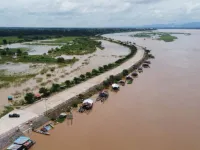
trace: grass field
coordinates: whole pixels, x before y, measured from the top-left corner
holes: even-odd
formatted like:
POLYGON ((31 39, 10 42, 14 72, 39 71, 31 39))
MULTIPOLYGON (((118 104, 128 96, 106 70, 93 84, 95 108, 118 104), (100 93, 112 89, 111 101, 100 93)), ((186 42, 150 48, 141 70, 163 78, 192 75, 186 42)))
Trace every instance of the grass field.
POLYGON ((79 37, 62 37, 60 38, 55 39, 57 40, 51 41, 41 41, 41 43, 64 43, 75 40, 75 39, 79 37))
MULTIPOLYGON (((170 35, 173 33, 161 32, 140 32, 142 33, 138 33, 132 36, 135 36, 133 37, 145 38, 149 38, 154 37, 155 39, 155 36, 157 40, 162 40, 166 42, 171 42, 175 40, 176 39, 178 38, 175 36, 170 35)), ((183 33, 177 33, 180 34, 185 34, 183 33)))
POLYGON ((17 42, 21 40, 24 40, 22 39, 21 39, 16 36, 10 36, 6 37, 0 37, 0 45, 4 44, 3 43, 4 38, 7 42, 8 43, 13 43, 17 42))
POLYGON ((171 42, 175 40, 176 39, 178 38, 175 36, 173 36, 169 34, 164 34, 166 35, 161 35, 158 39, 158 40, 162 40, 166 42, 171 42))
POLYGON ((95 52, 97 47, 101 49, 102 49, 101 42, 93 40, 89 38, 78 38, 74 39, 70 44, 69 42, 64 45, 60 48, 52 49, 54 50, 49 50, 48 54, 49 53, 51 55, 60 55, 64 54, 69 55, 80 55, 87 54, 95 52))

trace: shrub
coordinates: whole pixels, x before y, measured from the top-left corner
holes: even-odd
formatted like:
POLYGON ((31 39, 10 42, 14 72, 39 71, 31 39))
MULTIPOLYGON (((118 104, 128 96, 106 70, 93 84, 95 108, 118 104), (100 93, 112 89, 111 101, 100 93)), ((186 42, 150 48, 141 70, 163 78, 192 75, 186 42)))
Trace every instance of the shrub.
POLYGON ((110 85, 108 80, 104 80, 106 81, 103 81, 103 85, 104 87, 108 87, 110 85))
POLYGON ((129 72, 127 71, 129 70, 125 69, 122 71, 123 76, 127 76, 129 72))
POLYGON ((52 86, 50 90, 52 92, 58 92, 60 89, 60 85, 58 84, 52 84, 52 86))
POLYGON ((77 108, 78 107, 78 103, 75 103, 75 101, 72 105, 72 107, 77 108))
POLYGON ((120 81, 122 78, 122 76, 118 75, 116 77, 115 75, 115 80, 118 81, 120 81))
POLYGON ((87 72, 86 75, 87 78, 91 78, 92 74, 89 72, 87 72))
POLYGON ((46 96, 44 97, 49 96, 49 94, 50 94, 48 89, 43 87, 39 89, 39 93, 43 94, 43 96, 46 96))
POLYGON ((51 74, 48 74, 45 76, 50 77, 51 77, 51 74))
POLYGON ((99 67, 98 71, 99 69, 99 72, 103 73, 104 72, 104 68, 103 67, 99 67))
POLYGON ((113 64, 108 64, 108 68, 110 69, 113 68, 113 64))
POLYGON ((79 84, 80 83, 80 79, 76 77, 73 79, 73 80, 75 84, 79 84))
POLYGON ((95 69, 92 70, 92 75, 96 76, 96 74, 97 76, 99 72, 95 69))
POLYGON ((51 72, 55 71, 55 67, 51 67, 50 70, 51 72))
POLYGON ((103 66, 104 70, 108 70, 109 69, 108 65, 105 65, 103 66))
POLYGON ((85 79, 85 75, 81 74, 80 77, 83 82, 85 79))
POLYGON ((65 83, 68 88, 69 86, 70 88, 71 84, 70 80, 66 80, 65 83))
POLYGON ((27 93, 24 98, 28 104, 31 104, 35 102, 35 98, 33 93, 27 93))
POLYGON ((62 57, 58 57, 60 58, 57 58, 57 62, 60 63, 64 63, 65 61, 66 60, 62 57))

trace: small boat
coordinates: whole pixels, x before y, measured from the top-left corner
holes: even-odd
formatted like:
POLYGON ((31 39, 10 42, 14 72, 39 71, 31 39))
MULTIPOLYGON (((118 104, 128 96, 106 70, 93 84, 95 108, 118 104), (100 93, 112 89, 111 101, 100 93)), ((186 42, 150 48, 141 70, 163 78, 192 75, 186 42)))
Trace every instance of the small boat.
POLYGON ((131 74, 131 76, 136 77, 138 77, 138 73, 134 72, 131 74))
POLYGON ((130 76, 126 76, 126 80, 132 80, 134 79, 130 76))
POLYGON ((118 83, 123 86, 125 85, 125 81, 124 80, 120 80, 118 83))
POLYGON ((150 68, 149 64, 146 64, 146 63, 142 65, 144 68, 150 68))
POLYGON ((104 90, 100 92, 98 97, 97 97, 96 101, 100 101, 100 99, 102 103, 104 101, 108 98, 109 94, 108 91, 104 90))
POLYGON ((140 73, 144 71, 143 70, 142 68, 138 68, 138 72, 140 73))
POLYGON ((152 64, 151 63, 150 61, 144 61, 144 63, 148 64, 152 64))
POLYGON ((120 88, 118 84, 114 83, 113 85, 112 83, 112 89, 115 90, 119 90, 119 88, 120 88))
POLYGON ((34 132, 46 135, 50 135, 50 133, 39 130, 33 130, 34 132))
POLYGON ((78 111, 82 113, 83 112, 86 110, 88 110, 92 109, 93 105, 93 100, 89 99, 87 99, 83 101, 82 105, 79 109, 78 111))

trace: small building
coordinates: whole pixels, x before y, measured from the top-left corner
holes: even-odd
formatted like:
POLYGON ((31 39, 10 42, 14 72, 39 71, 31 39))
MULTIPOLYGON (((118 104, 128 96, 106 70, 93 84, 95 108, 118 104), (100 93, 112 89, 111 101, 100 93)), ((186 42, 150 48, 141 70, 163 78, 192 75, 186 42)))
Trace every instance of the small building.
POLYGON ((23 136, 21 136, 15 140, 13 144, 8 147, 7 150, 22 150, 27 149, 25 150, 31 149, 29 148, 35 144, 35 142, 33 142, 29 137, 23 136))

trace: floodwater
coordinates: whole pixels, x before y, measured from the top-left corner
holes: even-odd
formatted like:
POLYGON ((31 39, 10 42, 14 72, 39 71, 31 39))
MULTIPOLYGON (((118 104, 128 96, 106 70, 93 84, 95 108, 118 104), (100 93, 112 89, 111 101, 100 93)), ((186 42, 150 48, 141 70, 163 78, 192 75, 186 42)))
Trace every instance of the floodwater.
POLYGON ((50 49, 60 47, 58 46, 42 45, 28 45, 28 42, 27 44, 25 43, 12 43, 14 44, 9 44, 1 46, 1 48, 27 48, 29 49, 28 54, 31 55, 43 55, 44 53, 48 53, 48 52, 50 49))
POLYGON ((0 65, 0 71, 3 70, 9 70, 9 72, 16 73, 24 72, 29 70, 29 64, 17 63, 6 63, 8 64, 4 64, 0 65))
POLYGON ((36 64, 29 64, 31 65, 25 64, 6 64, 0 65, 0 70, 7 70, 7 72, 16 72, 25 74, 28 73, 38 73, 38 75, 33 79, 31 79, 26 82, 16 86, 12 85, 12 86, 8 88, 4 88, 0 89, 0 96, 1 94, 0 103, 0 110, 6 105, 8 104, 7 96, 9 95, 13 95, 15 100, 19 100, 23 99, 23 98, 26 93, 26 89, 29 88, 29 92, 38 93, 40 86, 41 88, 41 83, 48 83, 44 86, 46 87, 50 87, 53 83, 61 83, 67 80, 72 80, 73 78, 92 71, 92 69, 98 69, 98 67, 112 63, 130 53, 130 50, 126 47, 113 43, 105 41, 102 41, 102 46, 106 48, 102 50, 98 49, 94 52, 95 53, 84 55, 68 55, 62 56, 67 59, 75 57, 79 59, 80 60, 76 62, 72 65, 69 65, 65 67, 60 68, 55 65, 36 64), (51 74, 51 77, 47 77, 46 74, 42 75, 38 72, 40 72, 42 68, 51 68, 49 67, 55 67, 55 71, 51 72, 50 69, 49 69, 47 73, 51 74), (37 83, 37 78, 42 78, 42 82, 37 83), (30 65, 34 66, 36 67, 30 67, 30 65), (14 96, 15 95, 17 95, 17 97, 14 96))
MULTIPOLYGON (((200 111, 200 91, 199 93, 200 83, 199 77, 200 69, 199 61, 200 51, 200 47, 198 43, 200 36, 200 30, 188 30, 192 35, 188 36, 182 35, 178 35, 178 39, 174 42, 168 43, 161 41, 147 39, 147 40, 129 37, 128 33, 120 34, 105 35, 117 39, 133 41, 152 50, 152 52, 157 59, 151 61, 152 63, 151 68, 147 69, 134 81, 132 85, 127 85, 121 88, 118 93, 111 93, 109 99, 104 103, 95 103, 93 110, 88 114, 79 114, 75 112, 73 122, 67 121, 58 125, 51 131, 51 135, 47 136, 31 133, 31 138, 37 142, 30 150, 53 150, 57 149, 90 150, 100 150, 105 149, 114 150, 119 150, 123 149, 128 150, 200 150, 200 145, 199 141, 200 137, 200 121, 199 117, 200 111)), ((176 29, 172 31, 178 32, 176 29)))

